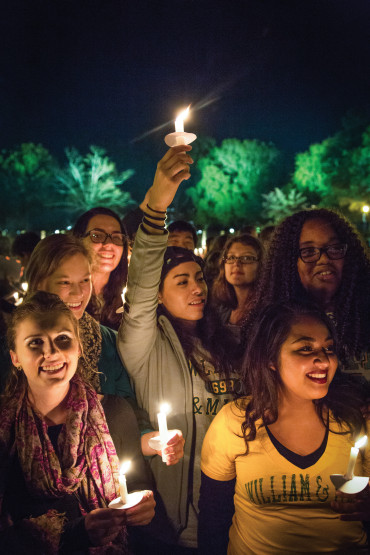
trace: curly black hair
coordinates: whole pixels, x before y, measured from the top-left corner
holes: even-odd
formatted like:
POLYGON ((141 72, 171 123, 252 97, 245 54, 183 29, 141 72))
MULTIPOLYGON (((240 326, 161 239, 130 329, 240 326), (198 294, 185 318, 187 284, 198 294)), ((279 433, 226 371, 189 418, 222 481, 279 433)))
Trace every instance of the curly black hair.
POLYGON ((298 273, 297 264, 301 231, 306 221, 315 219, 323 220, 333 228, 341 241, 347 244, 348 248, 344 263, 341 284, 335 296, 334 319, 336 323, 338 342, 340 346, 339 356, 344 360, 348 357, 359 356, 361 351, 369 348, 370 340, 370 262, 369 250, 352 224, 342 215, 334 210, 321 208, 317 209, 300 211, 285 219, 276 229, 271 241, 253 302, 253 306, 243 326, 243 342, 248 341, 248 335, 255 319, 255 312, 261 307, 277 301, 312 300, 302 285, 298 273))

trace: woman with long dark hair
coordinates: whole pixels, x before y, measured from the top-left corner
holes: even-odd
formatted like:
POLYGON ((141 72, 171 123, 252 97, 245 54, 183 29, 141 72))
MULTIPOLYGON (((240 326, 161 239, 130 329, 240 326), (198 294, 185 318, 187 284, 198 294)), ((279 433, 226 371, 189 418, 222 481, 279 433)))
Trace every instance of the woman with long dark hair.
POLYGON ((122 293, 126 284, 127 274, 127 255, 128 243, 125 230, 119 216, 109 208, 97 207, 86 212, 79 217, 73 229, 73 235, 82 238, 85 244, 93 252, 93 268, 92 272, 93 296, 87 308, 87 312, 104 325, 117 330, 122 316, 115 311, 122 305, 122 293))
POLYGON ((149 190, 143 222, 137 232, 130 263, 124 314, 118 337, 118 346, 123 361, 133 381, 138 402, 149 414, 152 426, 155 426, 161 403, 169 403, 171 407, 168 417, 168 427, 181 430, 185 439, 185 454, 177 465, 165 469, 159 457, 153 457, 151 464, 157 487, 173 526, 174 536, 166 540, 173 543, 165 553, 195 553, 197 546, 197 521, 200 478, 199 467, 201 443, 210 422, 223 405, 232 398, 236 378, 231 372, 232 350, 227 350, 225 334, 207 309, 207 287, 203 275, 203 261, 191 251, 178 247, 167 247, 167 232, 164 225, 167 210, 181 182, 190 177, 189 166, 193 161, 188 154, 189 146, 171 148, 159 163, 153 185, 149 190))
MULTIPOLYGON (((259 313, 249 337, 243 365, 242 380, 244 396, 223 408, 213 421, 205 438, 202 451, 202 482, 200 500, 199 532, 201 553, 215 555, 229 553, 229 555, 333 552, 338 553, 357 553, 366 548, 366 536, 361 520, 370 520, 370 497, 368 487, 360 498, 353 496, 350 508, 347 503, 342 504, 330 479, 330 474, 346 474, 352 445, 366 432, 368 414, 369 386, 337 370, 335 331, 332 321, 314 306, 277 303, 265 308, 259 313), (353 514, 339 516, 335 511, 353 514)), ((370 476, 370 451, 367 445, 356 461, 355 475, 370 476)))

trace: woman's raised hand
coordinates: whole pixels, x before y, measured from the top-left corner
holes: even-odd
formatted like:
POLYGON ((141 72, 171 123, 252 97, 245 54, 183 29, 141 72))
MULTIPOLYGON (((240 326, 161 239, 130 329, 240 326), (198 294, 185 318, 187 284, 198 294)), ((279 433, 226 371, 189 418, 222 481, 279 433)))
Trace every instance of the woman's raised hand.
POLYGON ((148 191, 148 203, 151 208, 156 211, 161 211, 165 212, 173 199, 181 182, 190 178, 190 170, 189 165, 193 163, 192 159, 188 154, 192 147, 188 145, 182 145, 170 148, 158 164, 152 187, 148 191))

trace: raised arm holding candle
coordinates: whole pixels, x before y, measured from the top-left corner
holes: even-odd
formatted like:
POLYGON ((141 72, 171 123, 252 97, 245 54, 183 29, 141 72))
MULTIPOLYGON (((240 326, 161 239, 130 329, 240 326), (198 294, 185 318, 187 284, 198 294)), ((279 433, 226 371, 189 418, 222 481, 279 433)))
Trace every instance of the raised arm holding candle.
MULTIPOLYGON (((162 400, 170 404, 171 410, 167 415, 168 430, 181 430, 185 440, 184 457, 175 465, 165 467, 159 457, 152 457, 150 462, 158 490, 181 545, 191 548, 197 547, 197 519, 200 478, 199 463, 202 439, 210 422, 223 404, 231 399, 235 379, 230 373, 232 351, 223 343, 214 323, 203 317, 206 309, 207 289, 202 270, 203 261, 191 251, 178 247, 169 247, 166 251, 167 235, 164 225, 167 208, 171 203, 181 182, 190 178, 190 145, 178 145, 171 148, 158 164, 153 185, 148 192, 143 222, 137 233, 130 262, 125 311, 118 336, 118 347, 126 368, 132 379, 139 404, 148 412, 153 427, 157 425, 158 408, 162 400), (215 393, 217 384, 221 384, 219 394, 215 393)), ((182 435, 168 440, 164 454, 168 457, 168 450, 175 448, 171 442, 182 440, 182 435)), ((159 416, 160 435, 165 436, 164 416, 159 416)))

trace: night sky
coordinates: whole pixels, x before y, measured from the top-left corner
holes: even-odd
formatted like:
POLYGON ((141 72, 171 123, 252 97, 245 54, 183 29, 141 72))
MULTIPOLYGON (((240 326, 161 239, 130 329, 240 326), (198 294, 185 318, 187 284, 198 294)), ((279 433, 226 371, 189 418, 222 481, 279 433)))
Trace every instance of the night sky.
POLYGON ((84 0, 13 0, 2 6, 0 29, 2 46, 0 80, 0 148, 11 148, 22 142, 40 142, 62 161, 65 146, 75 146, 85 153, 90 144, 104 146, 122 170, 132 166, 137 171, 130 184, 134 193, 146 188, 159 158, 166 152, 162 137, 174 128, 170 122, 178 111, 191 103, 195 107, 207 105, 193 113, 185 128, 199 135, 215 137, 219 141, 228 137, 259 139, 272 142, 290 154, 304 150, 313 142, 322 140, 339 129, 342 117, 349 110, 369 103, 370 79, 370 0, 213 0, 84 0), (134 139, 167 122, 164 128, 139 140, 134 139))

